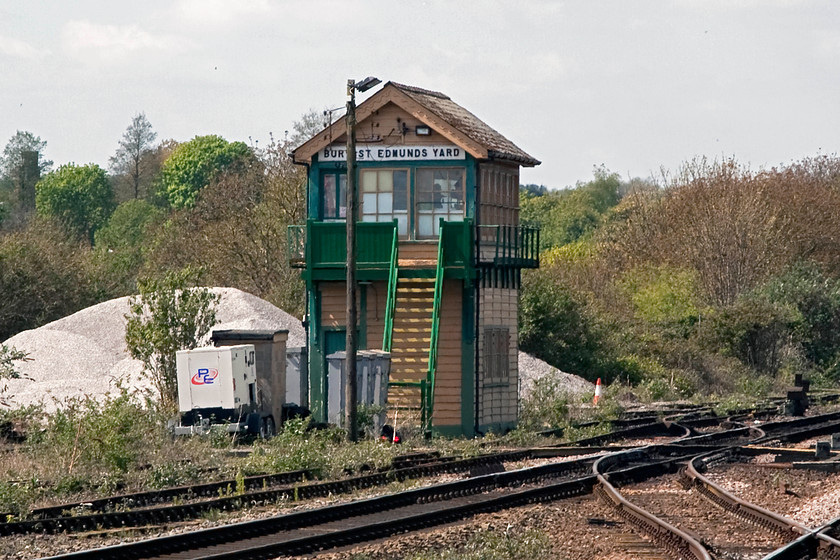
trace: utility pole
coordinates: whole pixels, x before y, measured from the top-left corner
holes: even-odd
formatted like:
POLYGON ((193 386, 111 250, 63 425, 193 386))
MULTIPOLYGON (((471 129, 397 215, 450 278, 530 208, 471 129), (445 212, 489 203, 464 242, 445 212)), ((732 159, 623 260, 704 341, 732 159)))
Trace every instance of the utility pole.
POLYGON ((345 425, 348 440, 354 442, 358 440, 357 425, 357 317, 356 292, 356 240, 355 236, 356 222, 356 145, 355 86, 354 80, 348 80, 348 94, 350 98, 347 104, 346 120, 347 126, 346 156, 347 162, 346 223, 347 266, 346 275, 346 334, 345 363, 347 376, 345 386, 345 425))
POLYGON ((345 425, 348 441, 355 442, 358 438, 357 413, 357 315, 356 292, 356 238, 355 234, 357 215, 356 158, 356 138, 355 91, 364 92, 380 83, 380 79, 370 76, 358 82, 349 79, 347 85, 348 97, 346 118, 347 130, 346 153, 347 166, 346 221, 347 268, 346 275, 346 332, 345 363, 346 367, 345 400, 345 425))

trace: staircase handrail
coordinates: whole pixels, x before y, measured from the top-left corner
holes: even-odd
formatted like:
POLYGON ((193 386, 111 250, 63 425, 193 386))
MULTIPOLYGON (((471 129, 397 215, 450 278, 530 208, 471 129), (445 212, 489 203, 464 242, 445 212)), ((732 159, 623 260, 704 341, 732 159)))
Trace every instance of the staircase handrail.
POLYGON ((383 338, 383 351, 390 352, 392 345, 393 327, 396 299, 396 293, 398 281, 398 223, 394 219, 394 228, 388 281, 383 338))
POLYGON ((440 312, 444 274, 444 232, 447 223, 441 218, 435 279, 435 283, 429 353, 427 381, 425 389, 424 418, 427 432, 431 428, 434 405, 435 379, 438 346, 440 312))

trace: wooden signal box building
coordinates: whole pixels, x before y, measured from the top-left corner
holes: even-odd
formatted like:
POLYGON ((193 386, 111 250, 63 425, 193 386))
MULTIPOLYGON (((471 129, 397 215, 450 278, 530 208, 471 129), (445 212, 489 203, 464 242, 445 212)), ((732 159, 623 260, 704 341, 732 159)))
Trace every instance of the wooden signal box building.
MULTIPOLYGON (((444 94, 390 82, 357 107, 357 214, 358 347, 390 351, 389 418, 418 418, 426 428, 443 435, 472 435, 477 431, 504 430, 515 426, 518 416, 518 306, 521 269, 538 267, 539 230, 519 225, 519 168, 540 163, 444 94)), ((344 349, 346 333, 346 122, 342 118, 296 149, 293 160, 308 167, 307 223, 289 229, 290 258, 293 265, 302 268, 307 290, 310 393, 310 406, 315 420, 326 421, 326 356, 344 349)))

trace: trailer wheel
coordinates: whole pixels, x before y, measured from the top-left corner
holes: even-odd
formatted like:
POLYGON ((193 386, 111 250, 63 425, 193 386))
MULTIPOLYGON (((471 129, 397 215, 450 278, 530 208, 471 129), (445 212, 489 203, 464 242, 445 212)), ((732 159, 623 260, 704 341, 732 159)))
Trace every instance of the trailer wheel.
POLYGON ((264 439, 268 439, 273 437, 276 435, 276 431, 274 422, 273 417, 269 416, 264 418, 263 418, 260 424, 260 438, 264 439))

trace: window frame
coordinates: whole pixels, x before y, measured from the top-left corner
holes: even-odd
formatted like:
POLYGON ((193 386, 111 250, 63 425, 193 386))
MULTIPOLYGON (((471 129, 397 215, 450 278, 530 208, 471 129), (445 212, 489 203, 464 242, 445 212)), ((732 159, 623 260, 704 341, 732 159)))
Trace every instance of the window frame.
POLYGON ((415 240, 428 240, 437 238, 439 234, 439 219, 443 218, 447 221, 462 221, 467 218, 467 194, 466 189, 467 175, 465 167, 455 166, 425 166, 415 168, 414 181, 413 232, 415 240), (460 175, 454 182, 460 182, 459 197, 454 197, 455 201, 460 200, 460 211, 452 211, 452 197, 443 193, 455 193, 455 190, 437 190, 436 186, 439 179, 436 174, 446 172, 448 176, 444 179, 447 183, 452 184, 454 174, 460 175), (421 190, 424 174, 431 174, 431 190, 428 194, 432 200, 428 201, 424 200, 427 191, 421 190), (421 233, 421 217, 427 218, 431 215, 432 220, 431 227, 431 233, 421 233), (422 204, 433 204, 432 208, 429 212, 421 210, 422 204), (450 206, 444 213, 436 208, 438 204, 450 206), (453 217, 459 217, 461 220, 453 220, 453 217), (444 202, 444 198, 450 199, 444 202))
POLYGON ((320 187, 320 217, 322 221, 346 221, 347 205, 347 175, 345 170, 330 170, 321 172, 320 187), (331 187, 333 196, 335 203, 334 215, 327 215, 327 196, 328 192, 327 181, 331 177, 334 183, 331 187))
POLYGON ((409 210, 412 206, 411 202, 412 180, 411 167, 405 167, 372 167, 360 169, 358 191, 359 195, 358 214, 358 220, 362 222, 391 222, 400 215, 405 217, 405 232, 399 232, 399 238, 409 239, 412 231, 411 214, 409 210), (390 191, 380 190, 380 177, 381 173, 391 173, 391 212, 379 212, 379 196, 390 191), (394 211, 394 204, 396 189, 394 178, 397 172, 404 172, 405 176, 404 188, 405 192, 405 211, 394 211), (374 194, 377 207, 375 212, 365 213, 365 195, 374 194), (365 174, 374 174, 376 178, 375 191, 365 191, 365 174), (374 220, 365 220, 365 216, 375 216, 374 220), (388 220, 380 220, 384 216, 388 216, 388 220))
POLYGON ((507 385, 510 381, 510 345, 511 337, 509 328, 500 326, 485 326, 483 336, 483 347, 484 385, 507 385))

